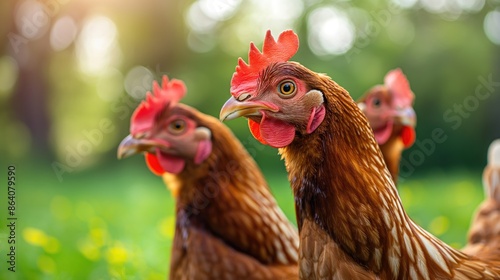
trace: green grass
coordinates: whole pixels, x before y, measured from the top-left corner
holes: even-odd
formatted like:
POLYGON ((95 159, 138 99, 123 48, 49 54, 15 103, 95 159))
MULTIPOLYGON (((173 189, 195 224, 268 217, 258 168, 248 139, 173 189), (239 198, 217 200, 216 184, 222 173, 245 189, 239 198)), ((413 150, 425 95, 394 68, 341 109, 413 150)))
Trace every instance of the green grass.
MULTIPOLYGON (((49 165, 17 166, 17 254, 16 273, 10 273, 3 264, 0 279, 165 279, 168 271, 174 221, 173 214, 174 207, 171 195, 164 185, 162 180, 148 172, 141 158, 137 158, 123 161, 106 169, 64 174, 62 183, 58 181, 49 165)), ((432 174, 422 177, 409 179, 403 183, 400 190, 404 205, 410 216, 419 224, 453 246, 459 248, 464 244, 471 215, 483 197, 480 173, 457 172, 449 174, 432 174)), ((289 218, 295 222, 293 199, 284 174, 266 174, 277 200, 289 218)), ((1 262, 5 264, 7 232, 3 225, 0 231, 1 262)), ((0 201, 0 219, 6 222, 6 199, 0 201)))

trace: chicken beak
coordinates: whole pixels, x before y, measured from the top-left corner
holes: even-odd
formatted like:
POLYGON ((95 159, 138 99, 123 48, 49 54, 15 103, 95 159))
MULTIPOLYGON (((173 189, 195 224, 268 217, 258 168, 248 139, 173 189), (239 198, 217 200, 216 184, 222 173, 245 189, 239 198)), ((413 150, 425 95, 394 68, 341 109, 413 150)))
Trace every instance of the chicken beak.
POLYGON ((117 152, 117 159, 121 159, 137 154, 145 152, 149 152, 154 153, 154 148, 160 146, 157 142, 142 138, 135 138, 131 135, 129 135, 123 139, 119 145, 117 152))
POLYGON ((122 159, 138 153, 140 152, 139 148, 140 144, 138 139, 133 138, 132 135, 129 135, 123 139, 118 147, 117 156, 118 159, 122 159))
POLYGON ((407 108, 398 109, 396 112, 396 119, 401 125, 406 126, 415 127, 416 125, 416 114, 413 108, 411 107, 405 107, 407 108))
POLYGON ((257 101, 239 101, 233 97, 229 98, 221 109, 220 114, 220 120, 223 121, 235 119, 239 117, 260 116, 261 114, 260 110, 265 110, 275 112, 279 111, 277 107, 271 104, 266 103, 257 101))

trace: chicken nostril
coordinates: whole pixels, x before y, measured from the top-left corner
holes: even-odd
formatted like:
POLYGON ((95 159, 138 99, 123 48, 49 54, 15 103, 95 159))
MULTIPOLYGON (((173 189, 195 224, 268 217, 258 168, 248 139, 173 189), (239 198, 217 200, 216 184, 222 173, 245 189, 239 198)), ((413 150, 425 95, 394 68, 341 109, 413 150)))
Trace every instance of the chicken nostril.
POLYGON ((251 95, 247 93, 244 93, 240 95, 237 98, 237 100, 241 102, 246 100, 251 97, 251 95))

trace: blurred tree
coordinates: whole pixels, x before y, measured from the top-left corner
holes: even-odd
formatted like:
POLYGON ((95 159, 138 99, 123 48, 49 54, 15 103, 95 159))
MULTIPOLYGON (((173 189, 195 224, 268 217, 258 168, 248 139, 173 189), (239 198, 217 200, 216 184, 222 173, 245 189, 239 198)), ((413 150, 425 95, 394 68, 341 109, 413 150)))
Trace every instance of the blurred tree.
MULTIPOLYGON (((480 82, 477 77, 499 79, 500 47, 493 42, 498 27, 487 25, 485 19, 499 9, 500 3, 494 0, 444 0, 437 3, 430 1, 379 0, 368 2, 336 1, 195 0, 185 1, 161 0, 137 1, 44 1, 26 0, 2 3, 0 14, 5 16, 7 24, 0 26, 0 42, 4 48, 3 53, 16 59, 19 68, 16 86, 7 99, 15 119, 26 123, 34 148, 43 154, 53 150, 60 161, 87 139, 82 131, 93 131, 102 119, 110 119, 115 129, 93 146, 82 167, 98 163, 102 155, 113 161, 116 143, 128 132, 128 119, 136 105, 150 88, 152 79, 158 79, 164 74, 185 80, 189 90, 186 102, 209 114, 217 115, 221 106, 228 96, 228 87, 238 56, 246 58, 249 42, 254 41, 259 47, 265 30, 271 29, 275 34, 286 28, 295 28, 301 39, 301 48, 294 59, 316 71, 327 73, 356 98, 375 84, 379 84, 388 70, 399 67, 407 74, 416 96, 415 108, 418 116, 417 137, 421 140, 428 138, 436 127, 444 129, 449 137, 446 144, 438 146, 417 170, 455 166, 481 167, 484 162, 484 151, 491 140, 499 135, 499 89, 495 87, 488 101, 481 101, 475 110, 455 129, 452 122, 446 121, 444 114, 471 96, 480 82), (23 52, 14 53, 8 34, 23 34, 16 19, 20 13, 19 3, 34 3, 50 8, 58 3, 58 9, 49 16, 42 35, 23 43, 23 52), (68 17, 76 26, 69 45, 56 50, 49 44, 52 34, 57 34, 56 25, 63 17, 68 17), (94 66, 94 72, 85 70, 88 65, 94 66), (97 51, 104 50, 101 56, 94 56, 97 51), (471 149, 462 149, 465 142, 471 149), (135 69, 139 75, 132 80, 135 69)), ((244 120, 227 123, 249 148, 255 150, 256 159, 264 165, 274 166, 277 160, 274 150, 262 147, 250 137, 244 120)), ((5 122, 6 115, 0 114, 0 122, 5 122)))
POLYGON ((35 43, 25 47, 25 49, 20 51, 19 54, 31 57, 29 64, 16 54, 19 68, 18 80, 12 98, 13 110, 17 118, 23 122, 30 131, 30 135, 33 140, 34 151, 44 156, 50 155, 51 151, 51 146, 49 145, 50 125, 50 121, 48 111, 48 104, 49 98, 47 80, 45 76, 50 55, 47 35, 43 38, 35 43))

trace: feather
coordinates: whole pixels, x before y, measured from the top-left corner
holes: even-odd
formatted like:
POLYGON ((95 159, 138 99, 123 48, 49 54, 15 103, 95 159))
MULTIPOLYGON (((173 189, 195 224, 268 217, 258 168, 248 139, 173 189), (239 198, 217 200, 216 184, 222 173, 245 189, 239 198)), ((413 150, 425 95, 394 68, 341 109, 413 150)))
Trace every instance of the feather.
POLYGON ((483 183, 485 194, 485 199, 477 209, 472 221, 468 235, 468 241, 466 245, 461 251, 483 259, 492 260, 500 260, 500 163, 500 138, 491 143, 488 152, 488 163, 483 172, 483 183))
MULTIPOLYGON (((278 149, 285 163, 295 200, 296 212, 300 235, 299 267, 300 279, 496 279, 500 279, 500 261, 481 260, 453 249, 414 223, 405 212, 390 174, 382 159, 382 155, 366 117, 345 89, 326 76, 318 74, 295 62, 283 62, 269 65, 254 81, 247 81, 256 85, 252 92, 254 99, 247 103, 243 102, 236 107, 231 102, 222 109, 225 115, 236 109, 240 110, 257 102, 274 100, 274 104, 280 104, 278 113, 268 110, 256 117, 252 115, 252 120, 262 122, 262 116, 278 119, 275 123, 284 122, 295 127, 294 139, 287 145, 278 149), (310 108, 299 99, 312 89, 323 94, 325 111, 324 118, 314 131, 306 133, 310 108), (293 80, 302 90, 294 97, 281 100, 276 97, 276 85, 283 80, 293 80)), ((401 77, 402 72, 396 71, 387 78, 390 88, 404 89, 407 96, 409 87, 401 77)))
POLYGON ((260 170, 252 158, 233 134, 220 121, 179 102, 186 92, 184 84, 177 80, 168 81, 165 75, 161 89, 157 83, 153 83, 153 93, 148 93, 146 100, 141 103, 134 113, 131 124, 132 134, 125 138, 119 146, 119 156, 145 152, 147 164, 154 173, 162 176, 175 199, 176 225, 170 267, 170 279, 298 279, 298 234, 296 229, 288 220, 273 197, 267 184, 260 170))

